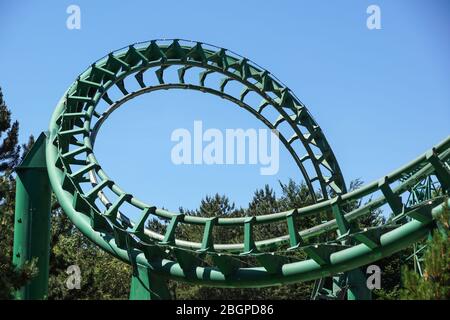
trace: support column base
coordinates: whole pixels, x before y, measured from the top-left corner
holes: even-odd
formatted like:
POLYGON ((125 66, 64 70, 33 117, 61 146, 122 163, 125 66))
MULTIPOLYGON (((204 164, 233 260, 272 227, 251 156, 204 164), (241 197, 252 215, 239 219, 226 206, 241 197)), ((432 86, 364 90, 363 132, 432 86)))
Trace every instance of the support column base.
POLYGON ((165 279, 160 276, 156 275, 146 267, 137 265, 133 273, 131 283, 130 293, 129 300, 170 300, 171 298, 165 279))

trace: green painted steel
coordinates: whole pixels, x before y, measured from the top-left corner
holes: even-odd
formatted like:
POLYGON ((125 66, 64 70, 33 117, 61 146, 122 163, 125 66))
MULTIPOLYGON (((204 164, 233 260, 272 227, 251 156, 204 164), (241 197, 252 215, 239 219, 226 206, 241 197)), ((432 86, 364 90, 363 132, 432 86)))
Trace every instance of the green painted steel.
POLYGON ((145 267, 138 265, 134 269, 131 282, 130 295, 130 300, 167 300, 171 298, 170 293, 165 282, 165 279, 155 275, 145 267))
POLYGON ((167 278, 205 285, 223 287, 262 287, 316 279, 342 274, 348 290, 348 298, 368 299, 371 295, 362 285, 363 274, 358 268, 388 256, 420 240, 435 227, 434 220, 448 200, 450 173, 450 136, 436 146, 403 167, 355 191, 347 192, 344 179, 334 154, 323 132, 306 107, 286 86, 269 72, 251 61, 228 50, 198 42, 177 40, 157 40, 134 44, 111 53, 94 63, 77 78, 58 103, 51 119, 46 148, 46 164, 52 188, 64 212, 84 235, 110 254, 134 266, 131 299, 153 298, 150 288, 155 287, 155 297, 168 297, 162 280, 167 278), (277 132, 282 143, 294 159, 315 203, 309 206, 271 214, 232 218, 209 218, 186 215, 161 209, 155 202, 147 203, 124 190, 103 170, 94 153, 95 139, 103 124, 113 112, 135 97, 159 90, 196 90, 226 99, 252 114, 269 128, 277 132), (393 218, 383 225, 372 226, 361 230, 354 227, 354 222, 377 209, 383 209, 386 214, 392 213, 393 218), (213 234, 220 228, 236 228, 242 235, 243 243, 215 243, 213 234), (179 225, 195 225, 203 227, 202 241, 198 242, 176 238, 179 225), (254 231, 258 226, 270 223, 283 224, 287 233, 283 235, 268 235, 263 239, 255 239, 254 231), (299 229, 299 221, 308 216, 316 216, 323 213, 332 218, 309 229, 299 229), (145 228, 148 217, 165 220, 168 226, 164 234, 145 228), (425 197, 416 186, 432 178, 436 192, 425 197), (133 222, 126 216, 125 205, 132 206, 141 211, 141 217, 133 222), (239 94, 228 88, 232 81, 243 88, 239 94), (248 96, 259 97, 261 102, 254 106, 248 96), (296 252, 304 252, 307 259, 300 259, 296 252), (139 86, 138 90, 131 90, 130 81, 139 86), (248 261, 256 262, 255 267, 245 267, 248 261), (275 119, 269 117, 274 111, 280 116, 275 119), (420 201, 403 201, 412 197, 420 201), (166 75, 175 72, 175 79, 166 75), (355 202, 361 204, 353 210, 355 202))
POLYGON ((372 293, 367 287, 366 281, 366 277, 363 271, 359 268, 347 272, 347 278, 348 290, 347 294, 348 300, 372 300, 372 293))
POLYGON ((46 165, 45 154, 46 136, 41 134, 23 161, 16 169, 16 198, 13 257, 13 265, 20 269, 25 263, 36 259, 36 265, 39 271, 36 277, 31 280, 31 282, 16 292, 16 298, 21 299, 45 299, 47 295, 49 266, 50 244, 50 216, 51 192, 46 165))

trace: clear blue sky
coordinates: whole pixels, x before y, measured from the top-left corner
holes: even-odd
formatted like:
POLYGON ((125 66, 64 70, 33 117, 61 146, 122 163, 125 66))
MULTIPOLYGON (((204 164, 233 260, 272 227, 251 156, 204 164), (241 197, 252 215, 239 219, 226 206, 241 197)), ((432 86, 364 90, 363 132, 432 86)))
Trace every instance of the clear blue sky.
MULTIPOLYGON (((307 106, 324 131, 336 155, 347 181, 359 177, 368 183, 404 164, 448 136, 450 115, 450 1, 383 1, 379 0, 325 1, 97 1, 4 1, 0 3, 0 81, 7 103, 20 123, 22 142, 32 133, 36 136, 47 127, 55 105, 65 90, 82 70, 106 53, 134 42, 159 38, 183 38, 207 42, 236 51, 268 69, 290 87, 307 106), (366 26, 366 9, 371 3, 381 7, 381 30, 368 30, 366 26), (81 30, 66 29, 67 8, 71 3, 81 7, 81 30)), ((204 194, 225 193, 239 205, 246 206, 255 189, 269 183, 278 191, 277 180, 301 179, 292 161, 283 151, 279 174, 275 176, 260 176, 258 166, 174 166, 170 159, 170 133, 177 128, 192 128, 193 120, 203 120, 204 126, 222 129, 261 127, 259 123, 248 114, 227 102, 195 92, 157 92, 140 97, 116 112, 104 126, 98 137, 96 154, 105 170, 124 189, 151 203, 174 210, 181 206, 195 208, 204 194)))

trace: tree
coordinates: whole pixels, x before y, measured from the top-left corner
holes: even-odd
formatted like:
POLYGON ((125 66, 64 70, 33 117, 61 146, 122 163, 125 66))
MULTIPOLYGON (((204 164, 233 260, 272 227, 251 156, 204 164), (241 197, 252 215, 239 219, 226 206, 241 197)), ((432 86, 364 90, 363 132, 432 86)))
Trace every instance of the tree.
POLYGON ((28 149, 33 140, 30 136, 29 144, 24 146, 24 153, 21 153, 21 148, 18 142, 19 124, 17 121, 11 122, 11 112, 8 108, 3 98, 3 94, 0 87, 0 137, 1 141, 0 148, 0 238, 0 299, 11 299, 15 290, 27 283, 32 277, 36 271, 33 263, 28 264, 20 270, 16 270, 12 264, 13 246, 14 209, 15 205, 15 183, 13 171, 21 158, 28 149))
POLYGON ((2 140, 0 147, 0 173, 4 174, 8 174, 8 178, 11 178, 9 174, 10 174, 19 161, 20 155, 20 147, 18 143, 19 124, 18 121, 14 121, 11 125, 11 112, 8 108, 3 98, 3 93, 0 87, 0 137, 2 140))
POLYGON ((78 231, 64 214, 60 208, 53 210, 52 217, 51 252, 50 261, 49 290, 49 300, 97 299, 127 299, 129 295, 129 288, 131 277, 131 266, 112 257, 92 243, 82 234, 78 231), (68 271, 69 266, 77 266, 80 271, 80 288, 73 288, 67 286, 67 282, 70 281, 68 271))
MULTIPOLYGON (((282 187, 282 194, 278 199, 272 188, 267 185, 263 188, 256 190, 249 204, 247 209, 238 208, 225 196, 217 195, 205 197, 201 202, 199 209, 192 211, 181 209, 183 213, 209 217, 211 216, 228 217, 262 215, 305 206, 312 202, 309 192, 305 184, 298 184, 291 179, 287 184, 280 183, 282 187)), ((175 298, 180 299, 296 299, 309 299, 313 282, 303 282, 287 285, 262 288, 239 288, 229 289, 200 286, 170 281, 169 286, 175 298)), ((255 240, 286 234, 287 230, 284 222, 260 225, 254 227, 255 240)), ((216 243, 233 243, 242 242, 243 232, 237 228, 221 228, 215 228, 214 239, 216 243)), ((192 240, 201 240, 202 228, 197 229, 193 226, 188 226, 182 230, 183 237, 192 240)), ((303 259, 303 252, 291 254, 291 259, 303 259)), ((311 219, 306 219, 300 224, 304 229, 307 223, 311 223, 311 219)), ((245 263, 253 263, 252 259, 245 259, 245 263)))
POLYGON ((400 298, 410 300, 450 300, 450 211, 447 205, 448 199, 446 199, 444 209, 442 214, 438 220, 438 228, 434 230, 432 238, 427 242, 427 249, 424 255, 423 267, 424 267, 423 277, 420 277, 419 274, 407 268, 403 268, 402 275, 404 288, 400 289, 400 298))

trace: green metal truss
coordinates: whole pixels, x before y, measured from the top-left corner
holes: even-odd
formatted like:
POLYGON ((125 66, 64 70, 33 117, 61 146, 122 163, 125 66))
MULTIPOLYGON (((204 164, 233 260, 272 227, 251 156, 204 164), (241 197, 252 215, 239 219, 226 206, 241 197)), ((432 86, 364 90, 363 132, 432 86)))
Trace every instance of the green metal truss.
POLYGON ((354 271, 359 267, 388 256, 422 239, 434 226, 434 218, 442 212, 446 196, 450 190, 450 136, 427 152, 408 164, 377 181, 351 192, 347 192, 344 179, 334 154, 322 131, 305 106, 286 86, 267 71, 249 60, 228 50, 201 43, 184 40, 155 40, 132 45, 111 53, 94 63, 78 77, 60 100, 51 118, 46 147, 46 164, 52 189, 65 213, 83 234, 113 256, 132 265, 134 269, 132 298, 168 297, 162 281, 167 278, 205 285, 221 287, 262 287, 316 279, 345 273, 345 280, 359 277, 354 271), (251 113, 269 128, 278 132, 280 140, 294 159, 315 203, 309 206, 266 215, 232 218, 208 218, 186 215, 161 209, 153 203, 146 203, 124 190, 104 171, 94 155, 95 139, 104 121, 118 108, 131 99, 142 94, 166 89, 186 89, 200 91, 226 99, 251 113), (394 216, 388 223, 359 230, 354 227, 354 221, 382 207, 392 212, 394 216), (243 243, 214 243, 214 230, 225 227, 237 228, 243 232, 243 243), (284 235, 255 240, 254 230, 258 226, 271 223, 284 224, 287 231, 284 235), (177 238, 177 230, 181 224, 202 226, 204 231, 201 243, 177 238), (434 176, 436 191, 431 197, 417 198, 417 183, 434 176), (311 228, 300 230, 298 222, 308 216, 315 216, 326 212, 330 219, 311 228), (145 223, 150 216, 169 221, 164 234, 146 228, 145 223), (124 205, 130 205, 141 211, 141 217, 136 221, 130 221, 125 212, 124 205), (232 81, 243 87, 239 94, 227 89, 232 81), (261 102, 255 107, 246 98, 251 95, 259 96, 261 102), (269 117, 269 108, 280 116, 274 120, 269 117), (357 209, 348 209, 352 203, 361 203, 357 209), (414 197, 423 201, 405 201, 409 197, 414 197), (299 259, 296 252, 302 252, 306 259, 299 259), (131 91, 133 81, 140 89, 131 91), (152 293, 150 287, 157 288, 152 293))

